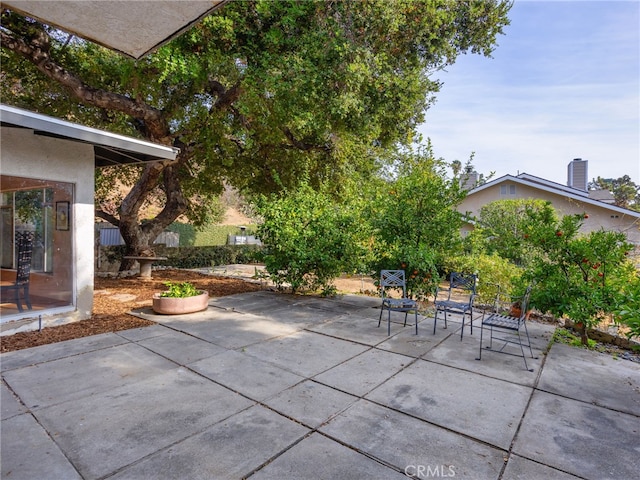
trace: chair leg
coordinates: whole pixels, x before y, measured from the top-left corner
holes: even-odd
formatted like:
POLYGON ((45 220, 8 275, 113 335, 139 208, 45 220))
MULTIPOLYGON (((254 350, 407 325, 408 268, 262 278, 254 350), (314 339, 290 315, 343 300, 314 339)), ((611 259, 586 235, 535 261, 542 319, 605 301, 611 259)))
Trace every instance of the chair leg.
POLYGON ((384 307, 381 307, 381 309, 380 314, 378 327, 380 327, 381 323, 381 320, 384 309, 384 307))
POLYGON ((517 333, 519 342, 521 349, 522 357, 525 365, 525 369, 531 372, 533 372, 533 369, 529 369, 527 363, 521 336, 520 331, 518 328, 517 333))
POLYGON ((15 293, 15 302, 17 306, 19 312, 22 312, 23 310, 20 300, 20 292, 19 288, 16 288, 14 289, 15 293))
POLYGON ((391 313, 391 309, 389 309, 388 312, 388 336, 390 336, 390 321, 391 313))
POLYGON ((484 327, 485 326, 481 325, 480 343, 479 350, 479 356, 475 359, 477 360, 481 360, 482 348, 483 342, 482 344, 483 338, 483 333, 484 327))
POLYGON ((524 327, 527 338, 527 340, 531 356, 531 358, 536 358, 538 357, 534 357, 534 355, 532 351, 531 343, 526 324, 526 320, 523 325, 524 327))
POLYGON ((32 310, 32 307, 29 296, 29 284, 25 285, 23 290, 24 298, 26 304, 29 310, 32 310))
POLYGON ((415 323, 416 335, 418 335, 418 311, 416 308, 415 313, 415 323))
POLYGON ((434 324, 433 333, 435 336, 436 331, 437 317, 438 313, 438 309, 436 307, 435 311, 434 320, 434 324))
MULTIPOLYGON (((466 312, 462 312, 462 324, 461 335, 461 339, 462 341, 463 337, 465 322, 466 312)), ((470 324, 469 322, 470 328, 470 335, 473 335, 473 315, 471 310, 470 317, 470 324)))

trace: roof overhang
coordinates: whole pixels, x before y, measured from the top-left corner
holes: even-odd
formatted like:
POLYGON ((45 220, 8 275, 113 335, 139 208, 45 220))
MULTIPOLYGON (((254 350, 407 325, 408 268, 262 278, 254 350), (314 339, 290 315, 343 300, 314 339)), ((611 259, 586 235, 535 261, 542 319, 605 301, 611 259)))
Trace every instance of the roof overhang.
POLYGON ((49 136, 79 142, 87 143, 94 146, 95 163, 97 167, 165 160, 175 160, 179 152, 177 148, 157 144, 77 124, 10 106, 0 104, 0 122, 2 126, 8 126, 31 129, 37 135, 49 136))
POLYGON ((484 190, 508 181, 571 199, 581 203, 599 207, 618 213, 636 218, 640 218, 640 212, 627 209, 598 200, 590 198, 587 192, 565 186, 526 174, 521 174, 517 176, 505 175, 484 184, 478 186, 472 189, 468 192, 467 197, 484 190))
POLYGON ((151 52, 191 27, 201 19, 230 0, 46 0, 2 0, 2 6, 42 22, 137 59, 151 52))

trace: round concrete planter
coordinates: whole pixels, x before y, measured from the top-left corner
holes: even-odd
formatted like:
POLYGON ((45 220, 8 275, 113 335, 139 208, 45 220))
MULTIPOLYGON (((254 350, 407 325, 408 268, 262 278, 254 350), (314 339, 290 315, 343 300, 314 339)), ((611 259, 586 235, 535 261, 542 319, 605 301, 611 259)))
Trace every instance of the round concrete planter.
POLYGON ((204 291, 199 295, 179 298, 171 297, 160 297, 161 293, 154 294, 152 307, 155 313, 173 315, 191 313, 201 311, 206 309, 208 305, 208 292, 204 291))

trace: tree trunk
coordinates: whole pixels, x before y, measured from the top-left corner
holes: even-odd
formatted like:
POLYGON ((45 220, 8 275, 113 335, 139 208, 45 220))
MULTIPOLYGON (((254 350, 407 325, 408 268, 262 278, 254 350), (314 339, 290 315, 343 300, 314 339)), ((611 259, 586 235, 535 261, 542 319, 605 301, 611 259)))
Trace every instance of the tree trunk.
MULTIPOLYGON (((174 221, 181 215, 187 211, 187 202, 182 192, 179 179, 179 168, 189 154, 189 149, 183 149, 174 163, 158 162, 146 165, 140 178, 123 200, 120 207, 118 227, 126 245, 125 256, 136 256, 145 255, 151 248, 154 240, 174 221), (166 200, 163 210, 151 220, 140 222, 140 210, 143 206, 149 193, 157 187, 159 182, 163 182, 161 188, 165 192, 166 200)), ((134 261, 123 258, 120 267, 120 271, 131 269, 134 261)))

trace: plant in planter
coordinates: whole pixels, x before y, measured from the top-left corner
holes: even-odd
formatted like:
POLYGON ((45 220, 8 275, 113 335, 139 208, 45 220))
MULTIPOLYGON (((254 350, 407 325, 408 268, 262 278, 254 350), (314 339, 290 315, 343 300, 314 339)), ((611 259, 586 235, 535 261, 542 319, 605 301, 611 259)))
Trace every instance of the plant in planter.
POLYGON ((154 312, 162 314, 173 314, 171 315, 191 313, 201 311, 206 309, 208 305, 208 292, 197 289, 194 285, 189 282, 166 282, 167 290, 163 292, 154 294, 152 307, 154 312))

